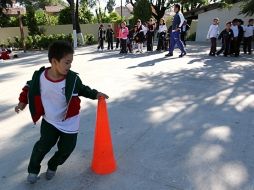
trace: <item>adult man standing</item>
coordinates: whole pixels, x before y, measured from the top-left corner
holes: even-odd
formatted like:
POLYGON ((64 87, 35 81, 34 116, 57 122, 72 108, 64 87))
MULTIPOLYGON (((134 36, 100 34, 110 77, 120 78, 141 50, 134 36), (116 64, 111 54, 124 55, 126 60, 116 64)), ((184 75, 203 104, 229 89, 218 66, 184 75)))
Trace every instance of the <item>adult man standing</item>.
POLYGON ((169 53, 164 56, 173 56, 173 53, 175 45, 177 44, 178 47, 181 51, 181 55, 180 53, 179 57, 184 57, 182 56, 186 55, 186 51, 185 50, 182 42, 180 36, 181 32, 181 28, 183 24, 185 19, 184 18, 182 13, 180 12, 181 8, 179 4, 175 4, 174 7, 174 12, 176 13, 173 20, 172 27, 172 32, 170 36, 170 42, 169 53))

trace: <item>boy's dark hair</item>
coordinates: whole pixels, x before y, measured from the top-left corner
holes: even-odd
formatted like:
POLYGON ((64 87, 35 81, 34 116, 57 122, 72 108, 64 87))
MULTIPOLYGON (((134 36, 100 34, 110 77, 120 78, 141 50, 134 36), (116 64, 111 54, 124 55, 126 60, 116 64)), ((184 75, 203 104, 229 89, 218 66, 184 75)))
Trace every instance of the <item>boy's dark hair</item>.
POLYGON ((65 56, 68 54, 74 54, 74 51, 72 46, 69 42, 65 41, 57 41, 53 42, 49 47, 48 52, 48 57, 50 64, 53 58, 54 58, 58 61, 59 61, 65 56))
POLYGON ((249 21, 249 23, 254 21, 254 19, 249 19, 248 23, 249 21))
POLYGON ((240 20, 236 18, 234 19, 233 19, 232 23, 236 23, 240 20))
POLYGON ((174 6, 176 9, 177 7, 179 11, 181 8, 180 4, 174 4, 174 6))

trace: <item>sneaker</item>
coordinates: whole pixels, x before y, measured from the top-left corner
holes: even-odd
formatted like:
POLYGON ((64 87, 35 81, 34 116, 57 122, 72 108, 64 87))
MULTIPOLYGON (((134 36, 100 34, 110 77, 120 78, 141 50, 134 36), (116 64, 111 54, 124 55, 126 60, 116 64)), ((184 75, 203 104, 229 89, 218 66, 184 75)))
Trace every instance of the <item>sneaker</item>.
POLYGON ((47 169, 46 174, 46 179, 49 180, 50 180, 55 176, 56 172, 57 171, 53 171, 49 169, 47 169))
POLYGON ((179 56, 180 58, 186 55, 186 52, 182 52, 179 56))
POLYGON ((169 53, 164 56, 168 57, 173 56, 173 53, 169 53))
POLYGON ((27 183, 28 181, 31 185, 32 184, 36 183, 39 178, 37 174, 29 173, 27 177, 27 183))

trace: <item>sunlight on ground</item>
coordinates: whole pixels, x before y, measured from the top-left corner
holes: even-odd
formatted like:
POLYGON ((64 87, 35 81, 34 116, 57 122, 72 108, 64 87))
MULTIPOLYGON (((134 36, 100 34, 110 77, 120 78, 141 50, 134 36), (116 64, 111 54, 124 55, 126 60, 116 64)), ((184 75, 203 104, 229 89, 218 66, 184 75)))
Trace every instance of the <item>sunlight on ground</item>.
POLYGON ((205 140, 209 140, 211 141, 216 140, 220 140, 226 142, 230 142, 231 138, 230 140, 231 135, 231 131, 230 127, 226 126, 218 126, 220 127, 215 127, 207 130, 203 136, 204 141, 205 140))

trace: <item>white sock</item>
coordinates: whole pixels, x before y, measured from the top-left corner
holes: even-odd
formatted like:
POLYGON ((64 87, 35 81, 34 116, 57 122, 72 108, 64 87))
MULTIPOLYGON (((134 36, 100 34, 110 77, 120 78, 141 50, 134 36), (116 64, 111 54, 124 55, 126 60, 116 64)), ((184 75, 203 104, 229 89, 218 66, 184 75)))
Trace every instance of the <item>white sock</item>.
POLYGON ((140 46, 140 50, 143 51, 143 43, 141 43, 140 46))

